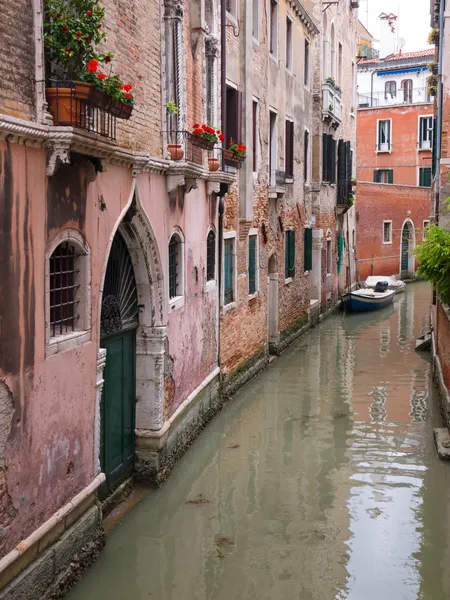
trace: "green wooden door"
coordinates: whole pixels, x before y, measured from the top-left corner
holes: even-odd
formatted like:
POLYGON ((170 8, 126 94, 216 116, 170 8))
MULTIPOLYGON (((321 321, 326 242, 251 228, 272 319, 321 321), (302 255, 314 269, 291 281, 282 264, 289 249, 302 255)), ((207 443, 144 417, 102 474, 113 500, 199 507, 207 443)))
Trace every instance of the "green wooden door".
POLYGON ((135 421, 135 330, 130 330, 103 340, 102 346, 107 350, 107 356, 104 374, 104 381, 101 416, 102 429, 101 434, 101 467, 107 478, 106 492, 111 491, 132 473, 134 467, 135 441, 134 433, 135 421))
POLYGON ((125 243, 121 235, 117 233, 113 242, 107 267, 103 292, 101 323, 101 347, 106 349, 106 362, 104 372, 104 382, 101 405, 101 438, 100 457, 101 467, 106 476, 106 481, 102 491, 103 496, 107 495, 132 473, 134 467, 135 445, 134 432, 135 428, 136 378, 136 331, 138 324, 138 305, 136 285, 132 263, 125 243))

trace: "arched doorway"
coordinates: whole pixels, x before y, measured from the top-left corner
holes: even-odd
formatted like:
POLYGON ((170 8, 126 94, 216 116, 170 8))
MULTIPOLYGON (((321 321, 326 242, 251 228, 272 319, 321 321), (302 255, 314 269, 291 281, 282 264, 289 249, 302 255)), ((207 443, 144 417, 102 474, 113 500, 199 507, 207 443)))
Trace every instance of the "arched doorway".
POLYGON ((414 255, 412 251, 414 248, 414 228, 412 223, 409 220, 404 223, 401 238, 401 258, 400 271, 401 277, 414 277, 414 255))
POLYGON ((269 257, 268 268, 268 283, 269 287, 268 300, 268 328, 269 348, 271 343, 278 343, 278 272, 275 252, 269 257))
POLYGON ((106 477, 106 495, 130 475, 134 468, 135 446, 136 364, 136 332, 138 325, 138 300, 135 275, 129 251, 119 230, 115 235, 110 252, 105 276, 101 315, 101 347, 106 349, 106 359, 101 407, 100 466, 106 477))

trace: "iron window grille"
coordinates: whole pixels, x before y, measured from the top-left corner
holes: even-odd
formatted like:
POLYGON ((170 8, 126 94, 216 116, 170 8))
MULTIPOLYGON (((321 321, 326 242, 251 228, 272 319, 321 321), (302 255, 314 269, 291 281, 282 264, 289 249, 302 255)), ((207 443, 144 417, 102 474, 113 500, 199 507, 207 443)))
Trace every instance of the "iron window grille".
POLYGON ((207 281, 211 281, 215 279, 215 247, 216 237, 214 231, 209 231, 207 238, 207 281))
POLYGON ((180 245, 180 241, 177 235, 173 235, 170 241, 169 246, 169 298, 171 299, 176 297, 180 295, 179 290, 179 263, 180 245))
POLYGON ((76 268, 77 256, 76 251, 74 246, 68 242, 64 242, 57 247, 50 258, 50 326, 51 336, 54 337, 67 334, 75 331, 79 317, 78 312, 78 271, 76 268))

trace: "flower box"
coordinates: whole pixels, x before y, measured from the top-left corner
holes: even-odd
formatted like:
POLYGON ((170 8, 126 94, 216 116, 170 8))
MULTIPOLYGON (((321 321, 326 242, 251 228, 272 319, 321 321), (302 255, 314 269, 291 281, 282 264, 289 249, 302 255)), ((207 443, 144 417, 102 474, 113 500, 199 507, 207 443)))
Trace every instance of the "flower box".
POLYGON ((215 146, 215 142, 211 140, 209 140, 202 136, 197 134, 193 134, 191 138, 191 140, 192 144, 200 148, 207 150, 213 150, 215 146))
POLYGON ((224 150, 224 158, 226 162, 237 168, 240 168, 242 164, 245 160, 245 156, 240 156, 230 150, 224 150))

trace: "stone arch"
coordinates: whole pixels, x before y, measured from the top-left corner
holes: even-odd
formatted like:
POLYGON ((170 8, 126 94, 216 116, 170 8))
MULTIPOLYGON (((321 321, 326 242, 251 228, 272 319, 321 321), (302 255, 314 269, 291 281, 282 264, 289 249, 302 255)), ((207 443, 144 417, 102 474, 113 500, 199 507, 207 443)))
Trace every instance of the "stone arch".
POLYGON ((268 273, 270 274, 274 273, 278 273, 277 259, 276 254, 275 252, 272 252, 269 257, 268 264, 268 273))

